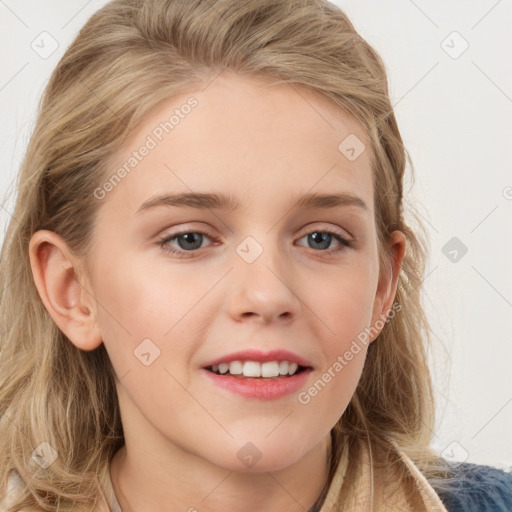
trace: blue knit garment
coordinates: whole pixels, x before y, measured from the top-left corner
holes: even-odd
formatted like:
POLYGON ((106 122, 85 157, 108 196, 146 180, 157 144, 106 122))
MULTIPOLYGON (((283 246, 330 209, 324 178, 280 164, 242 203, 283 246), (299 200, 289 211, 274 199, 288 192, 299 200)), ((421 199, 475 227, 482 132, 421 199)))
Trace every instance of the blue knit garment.
POLYGON ((450 512, 512 512, 512 473, 493 467, 469 463, 457 463, 453 470, 457 478, 452 491, 445 492, 440 490, 436 490, 446 508, 450 512))

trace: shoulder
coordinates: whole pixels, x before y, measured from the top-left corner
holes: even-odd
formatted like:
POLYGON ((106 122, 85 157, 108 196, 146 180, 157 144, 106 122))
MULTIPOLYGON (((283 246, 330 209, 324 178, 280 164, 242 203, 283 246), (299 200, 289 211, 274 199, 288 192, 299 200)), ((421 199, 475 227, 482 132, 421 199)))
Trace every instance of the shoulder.
POLYGON ((450 512, 512 512, 512 473, 491 466, 468 463, 460 463, 452 466, 449 475, 453 482, 451 490, 436 490, 446 508, 450 512))

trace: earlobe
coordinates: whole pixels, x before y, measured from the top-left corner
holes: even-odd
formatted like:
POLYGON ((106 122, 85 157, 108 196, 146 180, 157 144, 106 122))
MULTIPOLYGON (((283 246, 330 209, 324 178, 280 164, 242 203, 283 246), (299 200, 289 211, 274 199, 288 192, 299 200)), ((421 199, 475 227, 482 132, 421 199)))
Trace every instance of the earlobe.
POLYGON ((380 333, 384 325, 394 301, 398 284, 398 280, 406 248, 406 238, 404 233, 400 231, 394 231, 391 235, 391 239, 388 246, 389 256, 389 264, 385 272, 382 272, 380 278, 375 298, 372 318, 371 331, 375 334, 370 337, 370 342, 374 341, 380 333))
POLYGON ((33 278, 40 297, 47 311, 60 329, 76 347, 86 351, 95 349, 103 342, 97 325, 95 302, 93 297, 83 284, 84 279, 77 270, 78 264, 64 239, 54 232, 47 230, 40 230, 32 235, 29 245, 29 255, 33 278))

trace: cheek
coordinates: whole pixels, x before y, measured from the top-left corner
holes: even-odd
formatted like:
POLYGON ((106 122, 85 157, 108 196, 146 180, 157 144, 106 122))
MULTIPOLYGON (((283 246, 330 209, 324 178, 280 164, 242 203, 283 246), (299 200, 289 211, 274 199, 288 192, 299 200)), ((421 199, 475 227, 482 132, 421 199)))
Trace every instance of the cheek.
POLYGON ((324 355, 322 367, 318 369, 311 385, 298 396, 298 402, 308 410, 313 411, 319 428, 322 422, 335 423, 343 413, 351 399, 360 378, 364 364, 367 350, 367 335, 371 320, 377 280, 370 263, 366 262, 339 270, 328 279, 323 279, 320 286, 309 286, 307 294, 314 316, 320 320, 317 324, 319 328, 316 334, 324 355))
POLYGON ((219 278, 216 274, 200 275, 185 271, 185 266, 176 264, 147 266, 147 262, 135 257, 129 257, 125 254, 116 264, 102 267, 95 292, 99 303, 98 311, 100 327, 105 345, 118 374, 124 374, 140 361, 135 357, 142 351, 156 358, 155 363, 178 372, 186 377, 187 363, 201 339, 201 326, 207 321, 208 313, 205 309, 208 295, 219 278))
POLYGON ((308 285, 307 302, 316 316, 320 319, 326 333, 325 340, 329 340, 326 349, 327 354, 341 350, 369 326, 371 321, 377 284, 375 276, 370 267, 364 265, 347 267, 321 282, 316 280, 316 286, 308 285))
MULTIPOLYGON (((121 386, 118 390, 126 407, 126 397, 149 418, 157 411, 165 411, 164 418, 175 416, 189 404, 190 399, 181 387, 189 387, 188 362, 190 353, 195 349, 191 340, 191 321, 198 298, 197 291, 192 293, 193 287, 183 275, 175 279, 163 278, 154 270, 125 260, 125 264, 103 268, 101 283, 97 290, 98 302, 104 306, 98 308, 100 326, 105 346, 121 386)), ((206 290, 199 293, 205 294, 206 290)))
POLYGON ((313 425, 315 430, 324 430, 326 425, 331 429, 344 413, 357 387, 364 365, 367 349, 367 344, 349 341, 351 336, 347 336, 347 338, 332 344, 326 352, 327 360, 324 366, 317 371, 307 387, 298 394, 297 400, 303 410, 303 414, 313 425))
POLYGON ((133 352, 144 340, 149 339, 161 350, 165 341, 173 336, 180 321, 190 307, 186 289, 174 281, 170 287, 166 280, 133 261, 125 259, 123 264, 103 266, 95 291, 98 302, 98 316, 100 327, 106 347, 112 353, 114 360, 124 359, 125 366, 132 362, 133 352))
MULTIPOLYGON (((325 359, 318 377, 320 381, 316 386, 318 394, 323 394, 325 399, 325 413, 329 415, 333 414, 328 412, 329 403, 336 403, 343 409, 336 412, 340 415, 348 403, 356 387, 363 368, 367 350, 368 332, 371 322, 376 285, 375 276, 365 267, 361 267, 359 271, 352 269, 345 274, 340 271, 334 284, 323 288, 322 294, 318 289, 311 299, 311 304, 316 304, 314 312, 322 321, 320 325, 322 334, 318 333, 325 359)), ((316 390, 310 390, 314 394, 316 390)))

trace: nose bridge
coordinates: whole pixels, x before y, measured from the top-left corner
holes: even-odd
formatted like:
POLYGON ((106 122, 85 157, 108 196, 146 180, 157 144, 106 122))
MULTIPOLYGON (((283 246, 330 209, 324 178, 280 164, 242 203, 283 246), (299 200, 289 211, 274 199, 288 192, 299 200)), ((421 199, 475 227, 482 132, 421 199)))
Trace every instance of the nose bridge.
POLYGON ((260 282, 266 287, 271 286, 284 286, 275 274, 279 274, 283 258, 281 253, 282 248, 275 232, 265 233, 260 232, 256 234, 246 236, 236 247, 235 251, 238 257, 235 265, 238 269, 239 279, 253 286, 260 282))
POLYGON ((266 233, 263 231, 246 236, 235 248, 236 255, 234 273, 234 289, 231 297, 232 301, 231 306, 232 314, 241 315, 251 313, 270 318, 276 318, 280 316, 289 316, 297 313, 299 302, 293 290, 294 286, 291 277, 290 267, 284 256, 282 243, 278 238, 276 229, 266 233))
MULTIPOLYGON (((236 245, 235 250, 238 257, 237 266, 241 267, 243 273, 256 273, 260 276, 270 274, 272 277, 271 281, 278 278, 268 269, 270 269, 279 274, 286 273, 285 267, 284 242, 281 238, 277 226, 270 230, 267 225, 262 224, 253 229, 236 245)), ((282 279, 286 279, 286 275, 283 275, 282 279)))

